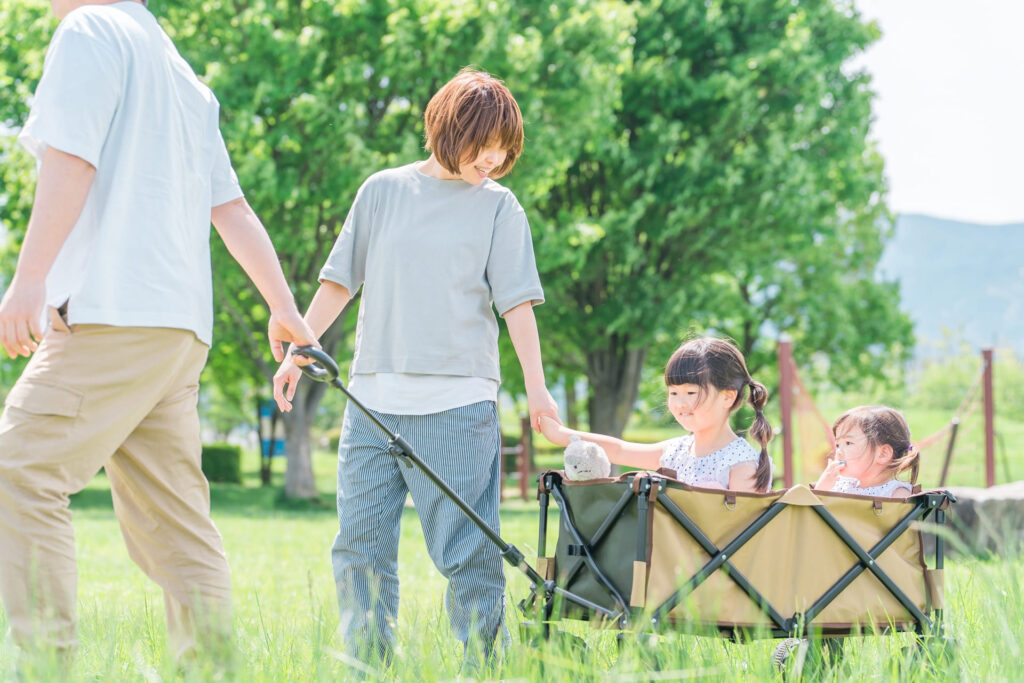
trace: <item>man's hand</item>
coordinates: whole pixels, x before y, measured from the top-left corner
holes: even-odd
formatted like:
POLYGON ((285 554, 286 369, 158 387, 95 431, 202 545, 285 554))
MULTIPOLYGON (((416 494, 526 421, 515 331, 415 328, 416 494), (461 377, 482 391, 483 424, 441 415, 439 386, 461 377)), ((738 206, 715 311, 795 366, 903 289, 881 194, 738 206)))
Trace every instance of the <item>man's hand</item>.
POLYGON ((43 338, 40 323, 45 303, 45 281, 26 281, 15 277, 0 303, 0 342, 9 357, 23 356, 28 357, 38 348, 38 343, 43 338))
POLYGON ((37 349, 42 337, 40 324, 46 300, 45 280, 60 250, 77 221, 87 197, 95 174, 95 167, 81 158, 48 146, 42 157, 32 210, 13 279, 0 304, 0 343, 10 357, 29 356, 37 349))
POLYGON ((292 307, 291 311, 277 312, 272 312, 268 328, 268 335, 271 348, 275 360, 280 363, 285 360, 285 354, 284 343, 291 343, 297 346, 313 346, 320 349, 320 345, 317 340, 315 334, 296 309, 292 307))

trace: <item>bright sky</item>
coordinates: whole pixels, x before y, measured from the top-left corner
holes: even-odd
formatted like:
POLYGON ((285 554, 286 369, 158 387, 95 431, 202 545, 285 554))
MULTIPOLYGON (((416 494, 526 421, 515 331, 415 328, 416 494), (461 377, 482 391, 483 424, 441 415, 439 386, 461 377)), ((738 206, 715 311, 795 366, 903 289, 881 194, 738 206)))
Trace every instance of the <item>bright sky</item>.
POLYGON ((1024 0, 853 0, 864 17, 877 21, 883 35, 856 64, 862 64, 872 75, 876 95, 873 135, 884 158, 889 185, 889 206, 895 213, 920 213, 977 223, 1024 222, 1024 0))

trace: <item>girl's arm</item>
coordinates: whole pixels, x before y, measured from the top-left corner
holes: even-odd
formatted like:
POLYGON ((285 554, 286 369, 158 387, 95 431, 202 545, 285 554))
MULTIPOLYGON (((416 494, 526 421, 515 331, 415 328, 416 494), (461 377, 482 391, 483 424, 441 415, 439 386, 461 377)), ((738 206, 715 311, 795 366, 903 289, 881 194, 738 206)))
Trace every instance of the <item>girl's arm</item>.
POLYGON ((559 424, 557 405, 546 388, 540 349, 539 335, 533 310, 532 302, 527 301, 505 312, 503 316, 511 339, 522 368, 527 395, 531 425, 535 431, 540 431, 539 418, 544 415, 559 424))
POLYGON ((729 476, 729 484, 728 489, 733 491, 762 492, 756 486, 756 476, 757 464, 754 462, 743 462, 731 468, 729 476))
MULTIPOLYGON (((351 294, 347 288, 332 281, 324 280, 315 294, 304 319, 317 339, 328 329, 351 299, 351 294)), ((286 354, 284 359, 274 376, 273 385, 273 394, 279 408, 286 412, 291 410, 291 401, 294 397, 297 385, 301 375, 301 371, 290 354, 286 354)))
POLYGON ((541 431, 549 441, 563 447, 568 445, 572 436, 577 436, 582 440, 600 445, 604 450, 613 464, 652 470, 658 469, 665 442, 650 444, 632 442, 605 435, 579 431, 570 429, 546 417, 542 417, 540 421, 541 431))

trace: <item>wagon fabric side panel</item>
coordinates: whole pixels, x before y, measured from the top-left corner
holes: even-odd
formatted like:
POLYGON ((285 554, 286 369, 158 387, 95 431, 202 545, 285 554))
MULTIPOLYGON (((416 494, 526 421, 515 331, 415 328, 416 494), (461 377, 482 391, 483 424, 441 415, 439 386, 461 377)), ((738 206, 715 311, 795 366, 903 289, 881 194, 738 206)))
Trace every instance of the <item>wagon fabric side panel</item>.
MULTIPOLYGON (((803 613, 859 561, 856 556, 813 508, 821 503, 863 549, 870 550, 915 507, 911 504, 887 500, 878 508, 872 498, 813 493, 806 487, 768 494, 735 494, 735 505, 720 492, 694 490, 670 483, 664 494, 721 550, 778 501, 788 504, 727 561, 784 617, 803 613)), ((649 580, 647 588, 648 607, 665 603, 712 558, 660 503, 653 508, 649 580)), ((668 614, 671 620, 719 626, 772 628, 772 622, 759 607, 722 569, 713 573, 668 614)), ((912 616, 872 573, 865 571, 840 593, 812 622, 822 628, 885 627, 892 621, 902 626, 913 622, 912 616)), ((898 538, 877 560, 877 564, 921 610, 928 609, 919 534, 910 530, 898 538)))
MULTIPOLYGON (((583 598, 616 611, 616 605, 612 594, 589 565, 568 526, 571 522, 587 546, 590 554, 597 566, 627 604, 632 590, 638 519, 636 498, 627 481, 601 480, 601 484, 565 482, 561 489, 566 504, 559 515, 559 532, 555 555, 557 584, 583 598), (609 525, 606 533, 594 544, 595 535, 607 521, 609 525), (607 518, 625 499, 625 503, 613 521, 607 518)), ((586 619, 591 617, 587 610, 569 602, 562 604, 562 616, 586 619)))

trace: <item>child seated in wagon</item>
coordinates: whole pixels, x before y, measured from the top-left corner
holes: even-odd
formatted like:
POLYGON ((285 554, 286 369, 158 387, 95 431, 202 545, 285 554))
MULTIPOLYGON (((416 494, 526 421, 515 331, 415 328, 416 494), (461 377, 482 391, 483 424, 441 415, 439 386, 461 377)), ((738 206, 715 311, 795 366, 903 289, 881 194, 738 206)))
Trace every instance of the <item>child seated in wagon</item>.
POLYGON ((919 469, 919 454, 910 441, 910 431, 904 416, 888 406, 859 406, 849 410, 837 419, 833 427, 836 443, 834 453, 815 485, 815 489, 877 497, 906 498, 912 493, 919 469), (910 482, 899 480, 896 475, 910 469, 910 482))
MULTIPOLYGON (((766 451, 773 430, 762 412, 768 397, 767 389, 749 375, 742 353, 728 340, 707 337, 688 340, 670 358, 665 371, 668 408, 676 420, 689 434, 653 444, 636 443, 605 435, 571 430, 551 419, 541 419, 541 432, 553 443, 567 447, 574 436, 602 447, 611 463, 652 470, 664 468, 674 471, 677 479, 692 486, 764 493, 772 487, 772 463, 766 451), (759 450, 731 429, 729 418, 744 402, 745 397, 756 412, 749 433, 761 445, 759 450)), ((567 467, 569 478, 593 478, 574 477, 567 467)))

